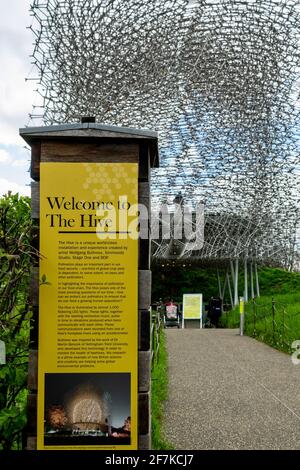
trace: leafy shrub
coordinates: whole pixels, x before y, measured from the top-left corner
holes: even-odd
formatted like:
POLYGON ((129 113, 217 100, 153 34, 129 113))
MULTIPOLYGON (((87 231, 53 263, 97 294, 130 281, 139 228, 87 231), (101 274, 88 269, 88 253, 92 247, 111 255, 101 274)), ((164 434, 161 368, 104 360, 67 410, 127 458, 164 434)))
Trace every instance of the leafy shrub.
POLYGON ((0 449, 6 450, 20 448, 22 430, 26 423, 26 401, 27 395, 26 384, 27 378, 30 318, 32 314, 29 299, 28 290, 31 260, 34 254, 30 244, 31 219, 30 214, 30 199, 9 193, 0 199, 0 338, 6 345, 6 364, 0 365, 0 449))

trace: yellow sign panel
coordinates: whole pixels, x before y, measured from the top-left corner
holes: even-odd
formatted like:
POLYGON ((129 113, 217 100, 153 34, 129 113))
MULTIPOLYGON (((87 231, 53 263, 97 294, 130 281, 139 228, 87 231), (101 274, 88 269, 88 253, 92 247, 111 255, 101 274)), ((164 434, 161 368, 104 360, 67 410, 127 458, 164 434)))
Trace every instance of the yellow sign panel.
POLYGON ((183 318, 186 319, 197 319, 201 320, 202 316, 202 294, 184 294, 183 297, 183 318))
POLYGON ((242 297, 240 297, 239 308, 240 314, 244 314, 245 306, 244 298, 242 297))
POLYGON ((98 450, 137 449, 137 402, 138 324, 137 311, 138 242, 137 237, 138 168, 136 163, 64 163, 41 163, 40 176, 40 269, 38 395, 38 449, 93 449, 98 450))

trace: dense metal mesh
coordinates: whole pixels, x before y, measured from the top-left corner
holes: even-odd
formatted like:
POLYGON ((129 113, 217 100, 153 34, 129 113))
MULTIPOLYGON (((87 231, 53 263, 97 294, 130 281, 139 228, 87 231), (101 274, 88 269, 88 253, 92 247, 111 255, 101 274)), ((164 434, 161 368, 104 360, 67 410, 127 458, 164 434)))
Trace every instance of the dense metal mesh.
MULTIPOLYGON (((42 118, 45 124, 78 122, 82 115, 96 116, 98 122, 158 130, 162 166, 153 172, 152 182, 153 206, 164 200, 171 202, 180 191, 186 203, 193 205, 199 200, 205 204, 206 223, 204 248, 196 253, 188 253, 183 249, 180 256, 196 255, 203 259, 219 259, 245 256, 291 268, 297 266, 297 226, 299 215, 299 50, 300 0, 156 0, 102 0, 34 0, 31 9, 33 17, 32 29, 35 36, 33 62, 38 70, 38 91, 43 100, 41 108, 34 108, 31 119, 42 118)), ((166 242, 157 241, 154 252, 157 257, 167 256, 166 242)))

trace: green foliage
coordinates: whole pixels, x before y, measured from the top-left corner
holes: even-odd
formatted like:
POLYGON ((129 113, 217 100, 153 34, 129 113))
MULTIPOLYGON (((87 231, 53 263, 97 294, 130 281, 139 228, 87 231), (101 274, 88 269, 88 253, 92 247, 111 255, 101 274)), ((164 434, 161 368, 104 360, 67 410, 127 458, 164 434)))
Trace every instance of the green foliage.
POLYGON ((206 269, 189 266, 167 266, 167 262, 164 267, 157 263, 153 263, 152 268, 152 277, 153 281, 152 288, 152 300, 156 301, 161 298, 164 300, 171 296, 176 302, 182 302, 182 297, 184 293, 196 293, 201 292, 204 296, 204 300, 207 301, 213 296, 218 295, 218 286, 216 269, 206 269))
MULTIPOLYGON (((280 350, 290 353, 292 352, 291 345, 293 341, 300 339, 300 293, 295 293, 270 296, 263 296, 254 300, 249 301, 245 306, 245 334, 251 336, 272 346, 280 350)), ((239 309, 238 307, 233 310, 223 314, 222 320, 223 326, 230 328, 239 328, 239 309)))
POLYGON ((300 273, 296 272, 292 272, 277 268, 264 267, 259 270, 259 278, 261 295, 265 296, 289 294, 295 292, 300 292, 300 273))
POLYGON ((33 254, 30 242, 31 219, 30 214, 30 202, 29 198, 9 194, 0 198, 0 339, 6 344, 6 364, 0 366, 0 449, 11 449, 20 447, 21 432, 26 422, 25 406, 27 393, 26 388, 28 361, 29 333, 30 327, 29 321, 32 314, 28 298, 28 289, 31 261, 33 254))
POLYGON ((158 358, 154 365, 152 372, 152 382, 151 405, 152 429, 152 448, 155 450, 164 450, 173 449, 173 447, 164 439, 162 431, 163 410, 163 406, 168 394, 168 362, 166 346, 166 337, 164 331, 160 330, 160 342, 158 358))
MULTIPOLYGON (((178 302, 182 302, 182 297, 184 293, 203 293, 205 303, 213 296, 218 296, 219 294, 216 268, 204 268, 185 265, 186 266, 173 266, 166 261, 165 263, 153 263, 152 269, 153 275, 152 300, 156 301, 160 298, 164 299, 171 297, 178 302)), ((279 268, 259 267, 259 275, 260 291, 261 295, 286 294, 293 292, 300 291, 300 273, 290 272, 279 268)), ((240 267, 239 280, 240 291, 238 295, 243 295, 244 281, 244 276, 242 267, 240 267)), ((220 270, 221 285, 223 286, 225 275, 225 270, 220 270)), ((228 289, 226 295, 225 302, 229 303, 228 289)))

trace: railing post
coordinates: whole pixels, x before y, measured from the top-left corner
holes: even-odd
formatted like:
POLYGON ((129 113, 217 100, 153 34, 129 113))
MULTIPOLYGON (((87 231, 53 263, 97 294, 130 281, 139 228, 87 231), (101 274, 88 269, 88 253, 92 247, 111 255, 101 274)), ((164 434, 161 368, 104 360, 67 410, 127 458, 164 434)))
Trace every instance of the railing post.
POLYGON ((156 324, 156 318, 153 312, 151 312, 151 363, 152 369, 154 364, 155 358, 155 350, 156 346, 155 341, 156 340, 155 335, 155 331, 156 327, 155 322, 156 324))
POLYGON ((156 362, 160 361, 159 360, 160 348, 160 334, 161 324, 159 316, 157 314, 156 321, 156 344, 156 362))
POLYGON ((244 297, 240 297, 239 302, 240 321, 240 336, 243 336, 244 334, 244 322, 245 310, 245 306, 244 297))
POLYGON ((272 298, 272 321, 273 337, 273 341, 275 344, 275 301, 273 297, 272 298))
POLYGON ((255 296, 254 291, 253 274, 253 263, 251 260, 250 267, 250 282, 251 298, 253 299, 255 296))
POLYGON ((257 263, 255 261, 254 269, 255 267, 255 272, 256 288, 256 296, 259 297, 260 297, 259 279, 258 276, 257 263))
POLYGON ((283 305, 282 318, 282 344, 284 347, 285 343, 285 308, 283 305))
POLYGON ((153 370, 153 368, 155 363, 157 363, 159 359, 160 347, 160 339, 161 327, 162 323, 160 317, 160 312, 158 307, 156 311, 152 311, 151 320, 151 366, 153 370))
POLYGON ((256 327, 257 311, 257 305, 255 299, 253 299, 253 336, 256 337, 256 327))

